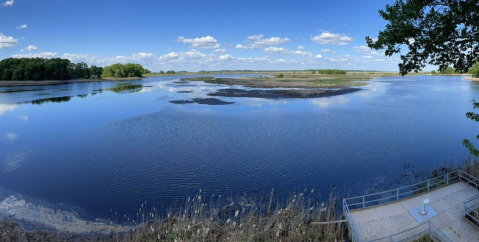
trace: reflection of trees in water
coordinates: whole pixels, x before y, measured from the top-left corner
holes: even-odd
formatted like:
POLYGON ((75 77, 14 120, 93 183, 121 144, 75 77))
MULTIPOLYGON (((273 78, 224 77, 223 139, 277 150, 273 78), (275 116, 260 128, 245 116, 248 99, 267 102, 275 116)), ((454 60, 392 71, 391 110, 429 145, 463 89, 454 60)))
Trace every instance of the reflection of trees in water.
POLYGON ((50 98, 40 99, 32 101, 27 102, 25 103, 30 103, 36 105, 40 105, 46 103, 56 103, 67 102, 71 100, 72 96, 65 96, 63 97, 58 97, 50 98))
POLYGON ((77 97, 81 98, 85 98, 89 95, 87 94, 80 94, 82 95, 77 95, 77 97))
POLYGON ((143 87, 144 86, 140 84, 122 83, 118 83, 120 84, 116 84, 114 87, 106 89, 106 90, 118 93, 126 91, 130 91, 129 93, 139 92, 143 87))

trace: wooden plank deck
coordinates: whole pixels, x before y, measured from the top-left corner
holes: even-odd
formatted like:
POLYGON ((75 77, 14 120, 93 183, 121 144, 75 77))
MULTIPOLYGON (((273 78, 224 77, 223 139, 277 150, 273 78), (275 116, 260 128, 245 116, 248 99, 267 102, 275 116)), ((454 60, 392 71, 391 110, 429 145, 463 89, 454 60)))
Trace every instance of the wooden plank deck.
POLYGON ((479 241, 479 228, 472 225, 463 217, 463 202, 475 196, 479 195, 479 191, 461 182, 458 182, 417 196, 392 203, 386 205, 353 211, 350 212, 361 240, 366 241, 383 237, 398 233, 419 224, 413 216, 407 211, 413 208, 421 206, 422 202, 426 198, 430 200, 429 205, 439 214, 431 219, 431 220, 441 231, 454 241, 479 241))

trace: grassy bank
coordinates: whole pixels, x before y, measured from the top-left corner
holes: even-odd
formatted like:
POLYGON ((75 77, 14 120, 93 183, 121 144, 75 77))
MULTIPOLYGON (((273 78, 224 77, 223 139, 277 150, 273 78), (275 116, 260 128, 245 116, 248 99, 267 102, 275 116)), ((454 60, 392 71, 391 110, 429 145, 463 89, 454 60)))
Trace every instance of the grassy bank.
POLYGON ((68 237, 55 233, 40 231, 29 232, 21 230, 15 222, 8 220, 0 221, 0 241, 74 241, 79 240, 86 241, 205 241, 343 241, 345 227, 337 223, 321 225, 315 224, 315 222, 333 221, 339 217, 339 198, 331 193, 324 203, 314 198, 314 190, 310 191, 305 191, 291 195, 286 204, 279 205, 273 191, 263 202, 256 202, 244 197, 233 200, 225 199, 226 205, 215 201, 224 199, 220 196, 211 198, 212 202, 205 204, 203 195, 198 195, 189 198, 179 207, 163 216, 158 215, 159 211, 154 207, 141 206, 136 218, 120 218, 113 216, 112 220, 121 226, 122 223, 133 224, 137 225, 135 229, 123 234, 112 234, 105 236, 78 237, 69 235, 68 237))
POLYGON ((229 78, 215 77, 182 78, 183 81, 203 81, 207 83, 214 84, 237 85, 251 87, 264 88, 287 87, 291 88, 310 87, 334 87, 357 86, 363 86, 368 84, 366 83, 372 79, 383 77, 399 76, 399 74, 390 72, 355 72, 344 74, 317 74, 305 73, 287 72, 283 73, 273 72, 266 72, 262 73, 254 73, 260 75, 259 77, 247 77, 229 78))

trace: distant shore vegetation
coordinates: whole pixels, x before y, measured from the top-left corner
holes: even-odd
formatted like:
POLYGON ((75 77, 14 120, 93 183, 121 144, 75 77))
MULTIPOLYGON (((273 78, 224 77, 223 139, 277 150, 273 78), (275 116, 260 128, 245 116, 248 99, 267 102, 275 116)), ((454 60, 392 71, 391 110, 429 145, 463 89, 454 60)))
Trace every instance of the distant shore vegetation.
POLYGON ((142 65, 138 64, 129 63, 125 64, 118 63, 110 66, 107 66, 103 68, 102 77, 124 78, 129 77, 142 77, 143 74, 147 74, 152 72, 147 69, 143 68, 142 65))
POLYGON ((100 67, 93 65, 89 67, 87 63, 83 62, 77 63, 72 63, 69 59, 55 58, 50 59, 44 58, 8 58, 0 61, 0 80, 7 81, 34 81, 57 80, 88 79, 101 79, 104 77, 119 78, 142 77, 143 74, 152 73, 139 64, 135 64, 131 63, 123 64, 118 63, 110 66, 100 67))
POLYGON ((50 59, 40 58, 8 58, 0 61, 0 79, 7 81, 24 81, 33 80, 37 81, 46 80, 59 80, 82 79, 101 79, 103 68, 92 65, 90 68, 85 62, 77 63, 71 63, 69 59, 54 58, 50 59))
POLYGON ((343 70, 329 69, 321 69, 316 71, 318 72, 316 73, 321 74, 339 74, 343 75, 347 74, 347 72, 343 70))

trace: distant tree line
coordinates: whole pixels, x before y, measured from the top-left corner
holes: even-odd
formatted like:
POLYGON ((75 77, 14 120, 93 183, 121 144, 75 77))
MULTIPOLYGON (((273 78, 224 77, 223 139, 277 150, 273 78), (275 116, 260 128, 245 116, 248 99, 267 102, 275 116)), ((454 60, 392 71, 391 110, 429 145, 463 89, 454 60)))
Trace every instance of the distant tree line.
POLYGON ((133 77, 142 77, 142 75, 148 73, 152 73, 148 69, 144 69, 140 64, 136 64, 130 63, 124 64, 119 63, 108 66, 107 66, 103 68, 102 76, 105 77, 114 77, 118 78, 133 77))
MULTIPOLYGON (((449 66, 443 70, 438 72, 434 70, 430 72, 430 73, 434 75, 439 74, 446 75, 459 74, 463 74, 463 72, 457 70, 452 67, 449 66)), ((467 73, 470 74, 472 74, 472 76, 478 78, 479 76, 479 62, 478 62, 470 68, 469 69, 467 73)))
POLYGON ((91 78, 100 79, 102 75, 102 67, 97 67, 93 65, 89 68, 87 64, 83 62, 79 63, 72 63, 67 59, 55 58, 51 59, 39 58, 8 58, 0 61, 0 80, 34 80, 38 81, 43 80, 65 80, 81 78, 82 79, 89 79, 91 78))
POLYGON ((321 74, 347 74, 347 72, 343 70, 329 69, 321 69, 316 71, 318 72, 316 73, 321 74))

